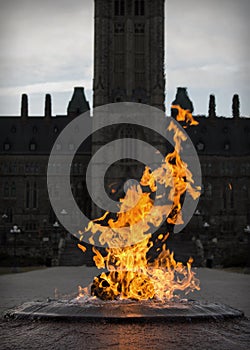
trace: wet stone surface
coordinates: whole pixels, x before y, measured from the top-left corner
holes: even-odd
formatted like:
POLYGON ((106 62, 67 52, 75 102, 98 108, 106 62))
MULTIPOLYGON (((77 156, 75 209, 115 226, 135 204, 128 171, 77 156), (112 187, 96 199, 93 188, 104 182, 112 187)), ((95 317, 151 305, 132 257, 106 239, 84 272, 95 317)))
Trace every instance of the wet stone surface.
POLYGON ((0 350, 13 349, 47 349, 52 350, 63 349, 67 350, 76 349, 103 349, 136 350, 140 349, 161 350, 184 350, 189 349, 234 350, 239 349, 245 350, 249 349, 250 333, 250 321, 245 318, 236 318, 238 319, 220 321, 166 322, 153 322, 116 324, 105 321, 98 320, 91 322, 34 321, 20 320, 2 320, 0 323, 1 340, 0 345, 0 350))
MULTIPOLYGON (((148 320, 141 323, 132 321, 125 323, 116 323, 98 319, 94 319, 90 322, 50 321, 32 321, 28 319, 17 320, 0 318, 0 350, 7 350, 34 350, 38 349, 55 350, 93 350, 114 350, 211 350, 248 350, 250 342, 250 322, 247 318, 196 320, 182 322, 164 322, 148 320)), ((24 273, 0 276, 0 307, 1 315, 10 309, 15 308, 24 303, 39 300, 44 300, 48 297, 55 298, 55 287, 61 299, 64 295, 68 298, 75 294, 80 281, 84 280, 83 288, 93 281, 94 276, 100 273, 97 269, 84 267, 57 267, 43 270, 24 273)), ((250 317, 249 293, 250 283, 250 275, 246 275, 205 268, 196 270, 198 277, 201 281, 201 291, 193 293, 190 297, 200 301, 225 304, 243 311, 246 316, 250 317)))

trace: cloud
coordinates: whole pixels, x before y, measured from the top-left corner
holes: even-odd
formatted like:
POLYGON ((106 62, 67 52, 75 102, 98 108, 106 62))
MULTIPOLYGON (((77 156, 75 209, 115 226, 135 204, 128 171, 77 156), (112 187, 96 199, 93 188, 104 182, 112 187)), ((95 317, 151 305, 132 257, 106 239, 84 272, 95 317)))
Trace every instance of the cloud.
MULTIPOLYGON (((0 27, 1 34, 0 39, 0 99, 5 102, 0 104, 0 114, 13 113, 20 108, 14 106, 14 99, 20 101, 20 92, 28 92, 36 96, 37 106, 33 108, 36 112, 42 109, 37 95, 47 92, 53 94, 58 106, 55 112, 62 113, 66 105, 61 99, 71 94, 74 84, 85 86, 89 99, 91 95, 93 73, 94 29, 94 1, 72 0, 45 0, 41 1, 27 0, 1 0, 0 27)), ((174 95, 177 86, 187 86, 192 94, 197 113, 206 113, 208 94, 215 91, 221 99, 221 113, 227 115, 232 94, 238 92, 242 94, 242 114, 249 114, 250 110, 249 89, 249 54, 248 37, 250 30, 249 16, 250 0, 188 0, 167 0, 166 5, 166 53, 167 101, 171 100, 174 95)))
POLYGON ((13 1, 4 1, 3 11, 1 11, 0 20, 3 35, 0 38, 0 44, 2 49, 0 54, 1 76, 1 86, 8 86, 23 85, 42 82, 68 79, 70 80, 88 77, 91 81, 92 70, 93 40, 93 11, 92 7, 84 1, 81 6, 79 1, 72 2, 57 0, 41 2, 26 0, 13 1))
MULTIPOLYGON (((60 92, 71 91, 73 86, 81 86, 82 84, 82 80, 75 80, 73 81, 67 81, 53 82, 34 84, 18 87, 16 87, 0 88, 0 95, 4 96, 8 96, 20 94, 25 93, 29 94, 44 93, 51 93, 60 92)), ((83 85, 88 89, 92 89, 88 81, 83 85)))
POLYGON ((249 91, 249 60, 250 50, 248 44, 248 38, 250 27, 248 18, 250 11, 250 2, 247 0, 241 0, 237 1, 231 0, 212 0, 208 1, 204 0, 193 0, 187 1, 181 0, 167 1, 166 14, 166 43, 167 83, 167 90, 170 96, 174 95, 176 86, 186 86, 194 92, 193 98, 195 105, 199 107, 195 109, 196 113, 207 113, 207 105, 203 102, 208 99, 208 96, 202 96, 201 93, 217 93, 221 100, 220 102, 222 114, 227 115, 229 110, 231 95, 236 92, 242 93, 244 100, 242 107, 242 112, 249 115, 250 107, 249 101, 245 97, 249 91))

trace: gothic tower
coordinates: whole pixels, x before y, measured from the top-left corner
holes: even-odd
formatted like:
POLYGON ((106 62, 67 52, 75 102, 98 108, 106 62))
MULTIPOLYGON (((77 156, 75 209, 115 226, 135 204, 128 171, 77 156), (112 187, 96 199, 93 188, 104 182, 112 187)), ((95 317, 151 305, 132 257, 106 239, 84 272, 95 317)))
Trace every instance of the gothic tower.
POLYGON ((94 67, 94 107, 109 103, 126 101, 127 102, 139 102, 151 105, 164 110, 165 83, 164 72, 164 0, 95 0, 95 44, 94 67))
MULTIPOLYGON (((93 103, 95 107, 117 102, 134 102, 146 104, 164 110, 165 90, 164 65, 164 0, 95 0, 95 31, 94 80, 94 94, 93 103)), ((128 147, 125 141, 121 148, 121 159, 109 167, 105 175, 105 187, 109 197, 115 200, 123 196, 123 186, 128 179, 140 179, 145 165, 136 161, 137 157, 129 159, 124 156, 128 147)), ((105 128, 98 127, 99 131, 92 136, 92 150, 93 154, 104 145, 117 138, 122 139, 130 138, 142 140, 160 147, 163 143, 158 134, 154 134, 145 128, 129 124, 120 124, 119 122, 111 127, 105 128)), ((99 169, 100 163, 93 163, 92 174, 92 187, 99 197, 99 187, 103 181, 99 169)), ((102 120, 95 117, 101 112, 95 110, 93 114, 93 125, 97 126, 102 120)), ((93 217, 101 216, 97 207, 92 206, 93 217)), ((102 164, 109 164, 105 154, 102 160, 102 164)), ((134 153, 139 154, 143 151, 137 147, 134 153)))

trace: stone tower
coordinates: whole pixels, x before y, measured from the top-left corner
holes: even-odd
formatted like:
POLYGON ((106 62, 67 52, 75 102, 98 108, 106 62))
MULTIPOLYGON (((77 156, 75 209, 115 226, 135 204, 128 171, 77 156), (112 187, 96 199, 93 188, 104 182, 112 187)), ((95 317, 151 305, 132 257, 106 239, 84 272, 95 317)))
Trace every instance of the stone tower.
POLYGON ((164 72, 164 0, 95 0, 95 44, 94 67, 94 107, 109 103, 126 101, 127 102, 138 102, 148 104, 164 110, 165 83, 164 72))
MULTIPOLYGON (((95 31, 94 82, 93 90, 94 94, 93 102, 94 108, 100 106, 117 102, 134 102, 151 105, 164 111, 165 89, 164 66, 164 0, 95 0, 95 31)), ((121 158, 112 165, 105 174, 105 187, 109 197, 115 200, 123 196, 123 186, 129 178, 139 180, 144 168, 144 164, 134 161, 143 151, 137 147, 133 159, 128 159, 124 155, 130 146, 125 146, 126 140, 121 147, 121 158)), ((129 124, 119 124, 119 120, 112 127, 101 129, 102 125, 98 127, 99 131, 92 136, 92 150, 93 154, 103 146, 115 139, 124 139, 128 138, 139 139, 158 146, 161 141, 158 135, 140 126, 129 124)), ((100 163, 93 164, 92 175, 92 187, 99 197, 100 193, 99 186, 104 182, 99 170, 100 163)), ((101 119, 95 117, 103 113, 95 110, 93 114, 93 125, 97 126, 101 119)), ((100 211, 94 206, 92 209, 93 217, 97 217, 100 211)), ((102 160, 102 164, 108 165, 107 155, 105 154, 102 160)))

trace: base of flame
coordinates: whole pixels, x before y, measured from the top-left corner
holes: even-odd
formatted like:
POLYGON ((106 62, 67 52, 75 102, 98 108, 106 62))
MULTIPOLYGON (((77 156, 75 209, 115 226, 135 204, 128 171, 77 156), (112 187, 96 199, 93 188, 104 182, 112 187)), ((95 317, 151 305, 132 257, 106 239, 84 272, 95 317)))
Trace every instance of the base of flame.
POLYGON ((91 322, 105 321, 112 322, 152 322, 156 321, 169 322, 173 321, 182 322, 209 320, 222 320, 232 318, 242 317, 245 315, 240 311, 223 304, 215 303, 208 303, 196 301, 184 300, 176 302, 164 302, 148 300, 137 302, 129 300, 117 301, 107 301, 103 302, 95 298, 88 298, 80 301, 76 299, 68 300, 50 300, 46 302, 29 302, 9 311, 5 314, 5 318, 32 320, 74 321, 91 322))

